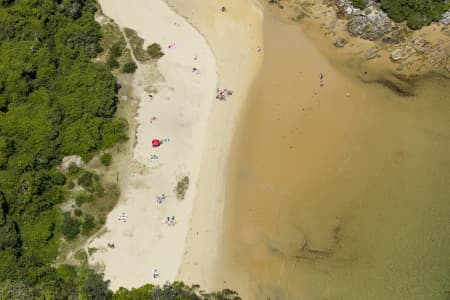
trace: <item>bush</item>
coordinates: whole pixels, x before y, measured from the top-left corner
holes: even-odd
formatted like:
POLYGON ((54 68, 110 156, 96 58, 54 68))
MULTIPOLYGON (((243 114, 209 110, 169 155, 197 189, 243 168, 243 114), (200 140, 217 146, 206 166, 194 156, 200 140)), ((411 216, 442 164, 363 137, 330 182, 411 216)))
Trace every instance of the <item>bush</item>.
POLYGON ((387 13, 390 18, 396 22, 400 22, 407 21, 407 25, 412 29, 418 29, 439 19, 442 15, 449 7, 447 0, 429 0, 425 1, 409 0, 381 0, 381 8, 387 13))
POLYGON ((75 187, 75 183, 73 181, 69 181, 67 182, 67 186, 69 189, 73 189, 75 187))
POLYGON ((97 197, 103 197, 105 194, 105 190, 102 185, 98 182, 94 185, 93 194, 97 197))
POLYGON ((124 33, 128 40, 135 58, 136 58, 137 61, 143 62, 149 60, 149 56, 147 52, 143 49, 144 39, 140 37, 139 37, 136 31, 132 29, 128 28, 124 28, 124 33))
POLYGON ((88 191, 92 191, 93 185, 93 173, 86 171, 78 178, 77 183, 81 186, 88 191))
POLYGON ((83 210, 77 209, 74 210, 74 214, 77 218, 78 217, 82 216, 83 212, 81 211, 83 210))
POLYGON ((63 174, 58 172, 58 173, 55 174, 52 178, 52 182, 57 185, 64 185, 66 182, 66 178, 63 174))
POLYGON ((92 195, 84 193, 83 193, 76 195, 75 201, 77 206, 80 207, 85 203, 88 203, 93 201, 94 199, 92 195))
POLYGON ((130 62, 125 64, 124 63, 122 70, 123 73, 134 73, 136 71, 137 67, 136 63, 132 62, 130 62))
POLYGON ((158 59, 162 57, 164 54, 162 51, 161 47, 160 45, 156 43, 153 43, 147 47, 147 52, 150 56, 150 57, 154 59, 158 59))
POLYGON ((102 164, 105 166, 110 166, 112 162, 112 155, 108 153, 104 153, 101 157, 100 159, 102 164))
POLYGON ((366 7, 366 1, 364 0, 353 0, 351 1, 353 6, 362 10, 366 7))
POLYGON ((93 231, 96 227, 96 224, 95 219, 92 215, 86 214, 84 218, 84 220, 82 224, 82 234, 86 236, 89 236, 93 231))
POLYGON ((174 191, 176 192, 177 197, 179 200, 183 200, 185 196, 185 194, 189 186, 189 178, 188 176, 184 176, 177 184, 177 185, 174 191))
POLYGON ((81 225, 80 221, 76 220, 77 219, 72 218, 70 212, 67 212, 63 214, 63 221, 61 227, 61 231, 64 236, 69 240, 72 240, 76 238, 80 232, 80 225, 81 225))
POLYGON ((76 259, 81 262, 86 262, 87 260, 87 255, 85 251, 83 250, 85 249, 79 249, 79 250, 75 252, 74 257, 76 259))
POLYGON ((77 164, 73 162, 71 163, 70 164, 68 168, 68 174, 71 175, 76 175, 80 170, 80 169, 77 165, 77 164))
POLYGON ((110 56, 114 57, 115 58, 119 58, 122 54, 123 50, 122 46, 120 42, 116 42, 115 45, 114 43, 110 49, 110 56))
POLYGON ((106 65, 107 63, 107 66, 111 69, 115 69, 119 67, 120 65, 116 58, 114 56, 110 55, 108 59, 106 65))

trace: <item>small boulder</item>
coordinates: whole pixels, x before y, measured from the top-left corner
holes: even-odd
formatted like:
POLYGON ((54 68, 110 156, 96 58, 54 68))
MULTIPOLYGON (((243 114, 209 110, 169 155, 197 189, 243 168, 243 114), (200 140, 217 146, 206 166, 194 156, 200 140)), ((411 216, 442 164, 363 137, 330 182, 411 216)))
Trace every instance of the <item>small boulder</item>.
POLYGON ((343 48, 348 42, 346 39, 341 37, 342 38, 338 38, 334 43, 334 46, 339 48, 343 48))
POLYGON ((441 17, 440 22, 445 25, 446 25, 446 26, 450 24, 450 10, 448 11, 441 17))
POLYGON ((395 61, 403 60, 406 59, 415 53, 416 51, 414 48, 408 45, 405 46, 400 48, 395 49, 391 54, 391 59, 395 61))
POLYGON ((373 48, 368 49, 365 54, 366 59, 369 60, 375 58, 377 55, 378 49, 375 47, 371 47, 373 48))

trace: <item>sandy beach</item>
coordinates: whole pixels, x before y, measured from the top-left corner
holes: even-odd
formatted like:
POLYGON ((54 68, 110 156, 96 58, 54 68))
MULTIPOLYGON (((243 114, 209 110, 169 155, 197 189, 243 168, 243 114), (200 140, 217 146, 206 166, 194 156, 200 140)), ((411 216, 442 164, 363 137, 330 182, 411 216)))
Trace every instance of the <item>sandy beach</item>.
POLYGON ((125 3, 118 0, 99 0, 103 13, 114 20, 122 28, 132 28, 145 40, 144 47, 154 42, 159 43, 165 55, 158 61, 157 67, 164 80, 151 75, 148 66, 140 63, 133 82, 133 93, 140 101, 136 118, 137 124, 136 143, 128 174, 120 174, 121 198, 117 206, 108 217, 104 233, 90 242, 88 247, 98 249, 90 258, 90 264, 102 266, 106 279, 111 280, 111 289, 136 287, 149 282, 158 284, 179 279, 210 289, 214 287, 211 270, 216 258, 217 244, 221 229, 224 193, 223 181, 226 169, 225 165, 236 122, 245 100, 249 87, 262 59, 262 53, 255 50, 262 44, 260 28, 263 16, 253 3, 236 3, 239 1, 227 1, 228 10, 226 14, 221 12, 219 2, 213 1, 204 6, 198 1, 183 1, 182 6, 175 2, 171 3, 186 19, 176 14, 164 1, 156 0, 149 1, 135 0, 125 3), (185 176, 189 176, 189 188, 183 200, 178 200, 174 192, 177 182, 185 176), (215 88, 232 90, 232 95, 225 101, 217 101, 215 88), (175 217, 175 225, 170 226, 162 222, 168 217, 175 217), (159 148, 152 147, 152 139, 164 140, 159 148), (159 204, 156 199, 163 195, 164 200, 159 204), (107 248, 108 243, 114 243, 114 248, 107 248), (149 97, 149 89, 156 91, 149 97), (158 275, 154 278, 153 273, 156 268, 158 275), (201 35, 194 27, 200 28, 201 35))
POLYGON ((229 102, 213 106, 210 116, 204 154, 202 161, 191 224, 187 238, 186 251, 179 275, 179 279, 189 283, 197 283, 209 290, 215 290, 225 288, 233 288, 222 281, 221 277, 217 272, 217 255, 220 251, 223 228, 223 210, 227 192, 225 183, 229 172, 229 155, 237 126, 246 107, 246 101, 250 88, 262 65, 264 54, 264 49, 258 53, 257 48, 262 47, 263 41, 262 29, 263 19, 262 9, 256 1, 229 0, 225 1, 177 0, 169 0, 170 5, 204 35, 216 58, 218 77, 218 84, 220 88, 226 87, 233 90, 233 96, 229 102), (222 5, 226 7, 226 13, 219 12, 222 5))

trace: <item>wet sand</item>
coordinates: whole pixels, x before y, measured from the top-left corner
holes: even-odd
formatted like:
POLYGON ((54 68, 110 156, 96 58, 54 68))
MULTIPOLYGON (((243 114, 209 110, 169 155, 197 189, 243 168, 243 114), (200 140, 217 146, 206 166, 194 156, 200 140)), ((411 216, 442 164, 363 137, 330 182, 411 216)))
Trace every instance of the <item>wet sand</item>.
POLYGON ((315 47, 329 47, 318 40, 310 41, 298 26, 292 26, 266 14, 264 22, 264 63, 259 79, 254 85, 245 116, 239 126, 232 157, 224 219, 224 230, 218 264, 217 281, 224 287, 235 289, 246 299, 446 299, 449 290, 450 206, 450 155, 450 86, 448 80, 433 77, 415 84, 414 96, 402 97, 382 84, 380 77, 370 70, 342 63, 350 60, 325 55, 315 47), (324 86, 320 87, 319 73, 324 74, 324 86))

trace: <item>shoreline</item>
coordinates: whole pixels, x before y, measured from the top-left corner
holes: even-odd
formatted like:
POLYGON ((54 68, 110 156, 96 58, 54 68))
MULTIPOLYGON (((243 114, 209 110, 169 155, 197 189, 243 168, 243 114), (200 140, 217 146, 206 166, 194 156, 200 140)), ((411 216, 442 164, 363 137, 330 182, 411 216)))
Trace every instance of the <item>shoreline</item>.
MULTIPOLYGON (((370 277, 378 275, 391 251, 399 256, 398 268, 406 266, 409 261, 403 261, 394 248, 373 250, 365 236, 375 236, 380 244, 390 243, 392 236, 377 235, 376 222, 366 222, 372 215, 366 205, 376 210, 390 188, 378 188, 374 193, 372 187, 377 184, 389 186, 389 181, 380 179, 380 165, 388 167, 393 182, 401 171, 391 158, 400 152, 427 158, 427 152, 410 148, 403 134, 408 133, 412 141, 419 136, 421 141, 433 140, 433 133, 423 133, 417 120, 426 119, 426 127, 435 128, 433 113, 441 120, 447 119, 438 111, 432 113, 430 102, 439 107, 439 97, 427 99, 423 97, 423 86, 419 86, 418 94, 408 99, 392 93, 392 89, 365 83, 389 77, 391 73, 376 73, 350 57, 337 57, 341 50, 334 48, 329 39, 318 27, 300 25, 267 13, 264 30, 266 55, 261 75, 250 96, 248 112, 236 135, 230 189, 232 194, 227 198, 225 217, 228 223, 225 229, 223 254, 218 272, 223 274, 222 280, 236 290, 243 299, 296 299, 341 298, 356 299, 369 289, 373 299, 383 299, 383 285, 390 287, 395 278, 405 287, 413 287, 414 283, 394 272, 381 284, 374 284, 370 277), (365 265, 372 263, 371 255, 378 259, 379 269, 367 271, 365 265), (358 282, 353 293, 345 289, 345 282, 358 282), (354 260, 355 256, 363 260, 362 264, 354 260), (359 276, 351 276, 353 268, 359 276), (373 194, 369 202, 365 197, 373 194)), ((394 226, 396 217, 412 216, 392 208, 386 200, 383 213, 390 214, 388 219, 394 226)), ((405 166, 412 167, 418 161, 404 161, 405 166)), ((398 200, 415 197, 405 192, 398 200)))
POLYGON ((199 187, 193 210, 192 218, 186 244, 186 253, 177 279, 190 283, 195 283, 209 290, 216 290, 224 288, 234 289, 234 286, 224 286, 217 273, 217 256, 222 246, 220 240, 223 233, 223 219, 225 202, 227 195, 226 185, 229 169, 229 162, 233 140, 243 112, 248 103, 247 99, 253 82, 262 64, 263 52, 257 52, 257 47, 262 46, 262 26, 263 16, 261 8, 256 2, 241 3, 241 1, 229 0, 225 2, 214 0, 205 5, 201 0, 169 0, 169 5, 204 35, 217 60, 218 82, 220 88, 229 88, 234 92, 230 100, 214 107, 210 116, 212 125, 209 129, 206 146, 199 179, 199 187), (219 12, 220 5, 225 5, 227 9, 226 13, 219 12), (220 135, 220 141, 213 137, 220 135))

